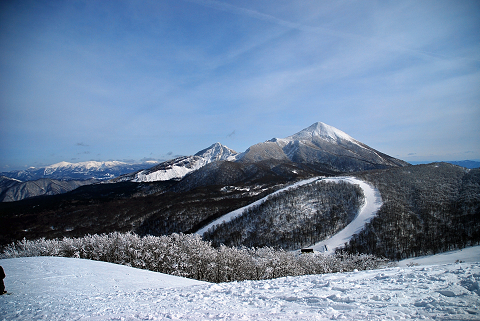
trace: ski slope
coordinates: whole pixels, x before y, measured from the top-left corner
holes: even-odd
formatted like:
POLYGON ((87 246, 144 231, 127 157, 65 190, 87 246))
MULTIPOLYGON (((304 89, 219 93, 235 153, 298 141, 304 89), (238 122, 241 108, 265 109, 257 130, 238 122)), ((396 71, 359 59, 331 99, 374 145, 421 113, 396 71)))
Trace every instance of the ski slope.
POLYGON ((228 222, 232 220, 237 217, 242 215, 244 211, 251 207, 259 205, 266 201, 270 197, 281 193, 287 190, 296 188, 313 182, 322 179, 322 177, 315 177, 309 179, 303 180, 298 182, 276 191, 250 204, 235 210, 224 215, 212 222, 197 231, 196 234, 202 235, 206 232, 211 228, 224 222, 228 222))
POLYGON ((335 249, 340 248, 351 239, 353 235, 360 232, 364 227, 376 214, 382 203, 380 192, 375 188, 363 181, 353 177, 340 177, 336 178, 330 178, 325 180, 330 181, 337 181, 342 180, 359 185, 363 192, 365 197, 364 202, 357 215, 352 222, 349 223, 345 228, 326 240, 317 243, 310 247, 315 251, 324 252, 322 253, 329 254, 334 253, 335 249))
MULTIPOLYGON (((439 261, 450 264, 409 267, 397 267, 366 271, 280 278, 271 280, 234 282, 215 284, 185 279, 113 264, 72 258, 46 257, 17 258, 0 260, 7 276, 5 282, 9 294, 0 296, 0 320, 210 320, 256 320, 260 321, 291 320, 480 320, 480 247, 478 246, 453 255, 443 254, 439 261), (471 263, 452 263, 457 259, 471 263)), ((425 257, 422 263, 429 264, 438 256, 425 257)))
POLYGON ((248 205, 233 211, 217 219, 196 232, 198 234, 203 235, 209 229, 223 222, 228 222, 238 216, 242 215, 243 212, 252 206, 256 206, 266 201, 270 196, 279 194, 287 190, 296 188, 319 180, 323 180, 329 182, 336 182, 343 181, 358 185, 363 191, 365 197, 364 202, 357 215, 352 222, 339 232, 326 240, 319 242, 309 247, 315 251, 322 252, 326 254, 330 254, 334 252, 336 248, 342 247, 345 243, 349 241, 353 235, 361 231, 366 223, 368 223, 382 205, 382 200, 379 191, 370 185, 363 181, 353 177, 336 177, 330 178, 316 177, 301 181, 279 190, 267 196, 248 205))

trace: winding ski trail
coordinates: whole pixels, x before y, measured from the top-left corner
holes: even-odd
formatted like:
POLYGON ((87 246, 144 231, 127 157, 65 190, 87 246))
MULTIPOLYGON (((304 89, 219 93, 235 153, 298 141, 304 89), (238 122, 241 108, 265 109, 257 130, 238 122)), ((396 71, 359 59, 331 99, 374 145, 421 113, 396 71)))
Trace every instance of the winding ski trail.
POLYGON ((316 177, 305 180, 303 180, 276 191, 250 204, 235 210, 224 215, 212 222, 200 229, 195 233, 202 235, 215 225, 218 225, 225 221, 228 222, 239 216, 241 216, 245 210, 253 206, 259 205, 266 201, 270 197, 279 194, 287 190, 291 189, 311 183, 318 180, 322 179, 324 177, 316 177))
POLYGON ((330 178, 325 180, 330 181, 337 181, 342 180, 359 185, 362 189, 365 197, 364 202, 358 213, 352 222, 351 222, 343 229, 331 237, 323 241, 317 243, 310 247, 315 251, 322 252, 326 254, 330 254, 334 253, 335 249, 341 247, 352 238, 353 235, 360 232, 363 228, 365 224, 369 222, 376 214, 383 202, 379 191, 375 188, 363 181, 353 177, 339 177, 337 178, 330 178))
POLYGON ((310 246, 315 251, 322 252, 326 254, 330 254, 350 240, 353 235, 361 231, 365 224, 369 222, 372 217, 375 216, 382 203, 381 195, 377 189, 363 181, 354 177, 333 177, 329 178, 321 177, 316 177, 300 181, 292 185, 290 185, 250 204, 226 214, 197 231, 196 233, 202 235, 209 229, 223 222, 228 222, 242 214, 247 209, 265 202, 271 196, 279 194, 287 190, 292 189, 321 180, 332 182, 346 181, 352 184, 359 185, 365 195, 364 203, 360 209, 354 220, 338 233, 327 239, 310 246))

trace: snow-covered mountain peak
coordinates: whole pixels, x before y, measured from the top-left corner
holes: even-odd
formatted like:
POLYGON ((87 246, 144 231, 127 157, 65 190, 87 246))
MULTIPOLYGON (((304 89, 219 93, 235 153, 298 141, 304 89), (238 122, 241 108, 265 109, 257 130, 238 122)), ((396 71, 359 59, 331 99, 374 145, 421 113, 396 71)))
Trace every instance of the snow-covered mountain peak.
POLYGON ((162 181, 174 179, 181 179, 186 175, 210 163, 217 161, 231 160, 233 158, 239 153, 217 142, 207 148, 200 151, 192 156, 184 156, 168 161, 159 164, 151 168, 143 170, 130 174, 124 175, 114 180, 115 181, 124 181, 145 182, 162 181))
POLYGON ((99 170, 116 167, 117 166, 123 166, 128 164, 123 162, 117 161, 87 161, 85 162, 71 163, 63 161, 46 167, 45 166, 44 175, 50 175, 56 171, 60 171, 71 170, 79 172, 83 172, 99 170))
POLYGON ((296 141, 312 140, 313 138, 318 137, 329 140, 337 141, 338 140, 345 140, 350 141, 356 143, 356 140, 344 132, 332 126, 326 124, 322 122, 317 122, 297 133, 286 138, 286 139, 296 141))
POLYGON ((201 157, 206 160, 207 163, 214 162, 212 161, 226 160, 238 154, 237 152, 225 146, 218 142, 213 144, 209 147, 196 153, 194 156, 198 156, 201 157))
POLYGON ((46 166, 46 168, 53 168, 51 169, 55 168, 64 167, 72 165, 73 164, 65 161, 63 161, 61 162, 46 166))
POLYGON ((402 166, 407 166, 408 163, 379 152, 355 139, 344 132, 334 127, 321 122, 317 122, 295 134, 284 138, 274 138, 265 142, 254 145, 241 154, 236 157, 237 161, 246 162, 256 162, 271 159, 282 161, 288 160, 296 163, 307 164, 313 164, 316 166, 321 166, 328 171, 345 172, 349 172, 379 168, 402 166))

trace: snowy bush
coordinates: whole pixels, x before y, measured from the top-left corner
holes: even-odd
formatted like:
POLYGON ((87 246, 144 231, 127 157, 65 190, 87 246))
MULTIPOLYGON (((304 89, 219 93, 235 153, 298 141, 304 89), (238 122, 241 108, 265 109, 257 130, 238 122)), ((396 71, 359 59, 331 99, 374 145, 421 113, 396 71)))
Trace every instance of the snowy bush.
POLYGON ((371 255, 338 254, 330 256, 325 256, 321 254, 299 254, 269 247, 255 248, 221 246, 216 248, 196 234, 172 234, 168 236, 146 236, 142 237, 133 233, 121 233, 115 232, 109 234, 93 235, 77 238, 23 240, 6 246, 0 258, 7 258, 31 256, 56 256, 73 257, 110 262, 163 273, 212 282, 221 282, 268 279, 289 276, 359 270, 375 269, 387 261, 371 255))

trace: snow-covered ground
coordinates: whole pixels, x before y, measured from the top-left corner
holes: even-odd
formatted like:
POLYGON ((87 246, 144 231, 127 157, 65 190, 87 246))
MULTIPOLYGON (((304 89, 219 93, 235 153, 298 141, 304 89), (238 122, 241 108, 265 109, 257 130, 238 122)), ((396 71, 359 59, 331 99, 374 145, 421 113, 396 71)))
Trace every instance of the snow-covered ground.
POLYGON ((0 296, 0 320, 239 320, 430 320, 480 320, 480 246, 469 249, 418 259, 418 264, 428 264, 432 262, 449 263, 444 265, 427 265, 412 267, 397 267, 368 271, 282 278, 273 280, 237 282, 214 284, 185 279, 107 263, 69 258, 43 257, 5 259, 0 261, 7 275, 5 282, 10 294, 0 296), (457 259, 468 263, 454 263, 457 259))
POLYGON ((362 189, 365 197, 364 202, 357 215, 352 222, 351 222, 343 229, 333 236, 308 248, 311 248, 316 251, 324 252, 326 254, 330 254, 334 253, 335 249, 341 247, 351 239, 353 235, 359 233, 364 227, 376 214, 382 204, 382 199, 379 191, 375 188, 363 181, 352 177, 337 177, 333 178, 325 179, 327 181, 345 181, 354 184, 359 185, 362 189))

